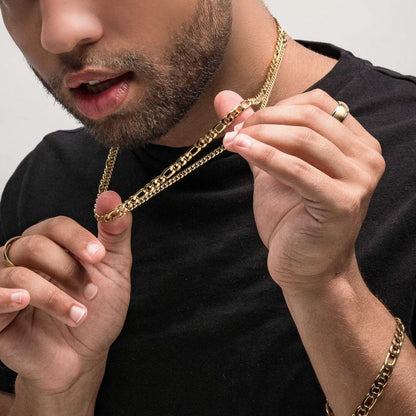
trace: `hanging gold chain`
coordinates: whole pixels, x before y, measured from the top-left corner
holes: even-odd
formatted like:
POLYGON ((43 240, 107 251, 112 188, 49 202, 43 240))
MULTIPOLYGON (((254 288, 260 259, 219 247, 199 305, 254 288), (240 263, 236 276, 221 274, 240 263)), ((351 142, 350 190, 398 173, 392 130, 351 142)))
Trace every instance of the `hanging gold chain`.
MULTIPOLYGON (((120 217, 133 210, 209 161, 224 152, 225 148, 221 145, 185 169, 183 169, 190 161, 213 141, 219 137, 244 111, 253 106, 266 107, 274 86, 287 43, 287 39, 284 31, 275 18, 278 34, 273 56, 266 79, 260 91, 255 97, 244 100, 231 111, 172 164, 165 169, 162 173, 153 179, 137 192, 111 211, 103 215, 99 215, 96 211, 96 207, 94 205, 94 216, 97 221, 105 223, 120 217)), ((110 148, 101 180, 99 185, 97 197, 108 189, 119 150, 118 145, 110 148)))

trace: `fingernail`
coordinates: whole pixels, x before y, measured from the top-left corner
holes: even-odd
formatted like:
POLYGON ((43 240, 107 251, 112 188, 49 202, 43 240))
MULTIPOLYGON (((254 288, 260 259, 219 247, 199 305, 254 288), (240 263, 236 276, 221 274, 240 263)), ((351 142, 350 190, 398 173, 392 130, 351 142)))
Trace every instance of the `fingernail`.
POLYGON ((92 300, 96 295, 98 291, 98 287, 92 283, 88 283, 85 287, 83 293, 84 293, 84 297, 88 300, 92 300))
POLYGON ((84 316, 86 312, 86 309, 75 305, 71 307, 70 314, 70 318, 77 324, 81 321, 84 316))
POLYGON ((243 134, 239 134, 238 137, 237 141, 236 139, 236 144, 238 147, 245 148, 249 148, 252 144, 252 138, 248 136, 243 134))
POLYGON ((23 292, 15 292, 11 294, 11 298, 12 302, 19 304, 21 304, 23 299, 23 292))
POLYGON ((235 132, 229 132, 225 134, 223 141, 223 143, 231 143, 233 141, 237 134, 237 132, 233 131, 235 132))
POLYGON ((234 131, 236 131, 237 132, 243 128, 244 124, 244 122, 242 122, 240 123, 236 125, 235 124, 234 131))
POLYGON ((87 253, 92 257, 94 257, 98 252, 102 251, 103 247, 100 244, 96 243, 89 243, 87 246, 87 253))

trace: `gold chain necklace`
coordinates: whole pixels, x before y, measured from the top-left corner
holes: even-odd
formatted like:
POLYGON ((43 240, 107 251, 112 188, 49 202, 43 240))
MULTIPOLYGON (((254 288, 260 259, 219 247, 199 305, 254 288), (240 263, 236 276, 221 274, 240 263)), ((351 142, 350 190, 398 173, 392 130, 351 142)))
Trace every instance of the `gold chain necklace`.
MULTIPOLYGON (((183 169, 188 163, 192 159, 214 140, 218 138, 244 111, 251 107, 260 105, 260 109, 266 107, 276 80, 287 43, 287 39, 285 33, 275 18, 278 34, 275 46, 273 58, 270 65, 266 79, 260 91, 255 97, 244 100, 231 111, 172 164, 165 169, 162 173, 153 179, 137 192, 111 211, 103 215, 98 214, 94 205, 94 217, 99 222, 106 223, 123 216, 147 201, 151 198, 175 183, 220 154, 226 149, 221 145, 185 169, 183 169)), ((101 180, 99 185, 97 197, 108 189, 119 149, 118 145, 110 148, 101 180)))

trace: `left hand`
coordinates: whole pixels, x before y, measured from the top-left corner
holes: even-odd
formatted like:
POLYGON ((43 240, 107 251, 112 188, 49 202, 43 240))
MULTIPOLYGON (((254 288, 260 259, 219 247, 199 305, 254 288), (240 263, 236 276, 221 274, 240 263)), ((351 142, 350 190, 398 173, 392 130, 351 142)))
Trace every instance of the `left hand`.
MULTIPOLYGON (((238 153, 249 162, 254 176, 254 214, 259 234, 265 246, 269 249, 268 266, 272 278, 286 291, 318 289, 339 275, 347 276, 357 270, 354 245, 373 193, 385 169, 380 144, 349 114, 343 124, 331 116, 338 102, 320 89, 289 98, 255 113, 248 109, 236 123, 244 122, 243 127, 236 136, 224 140, 224 146, 230 151, 238 153)), ((237 94, 228 91, 220 93, 215 100, 216 112, 221 117, 242 100, 237 94)))

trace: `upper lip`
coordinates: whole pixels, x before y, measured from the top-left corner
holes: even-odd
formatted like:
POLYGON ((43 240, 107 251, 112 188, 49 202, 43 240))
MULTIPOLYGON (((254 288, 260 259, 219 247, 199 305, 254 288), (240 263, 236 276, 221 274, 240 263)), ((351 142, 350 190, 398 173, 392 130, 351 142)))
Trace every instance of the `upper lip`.
POLYGON ((80 87, 83 83, 87 83, 93 81, 99 81, 101 82, 110 80, 119 77, 127 72, 125 71, 116 73, 100 69, 90 69, 77 72, 67 74, 64 79, 64 83, 66 87, 72 89, 80 87))

